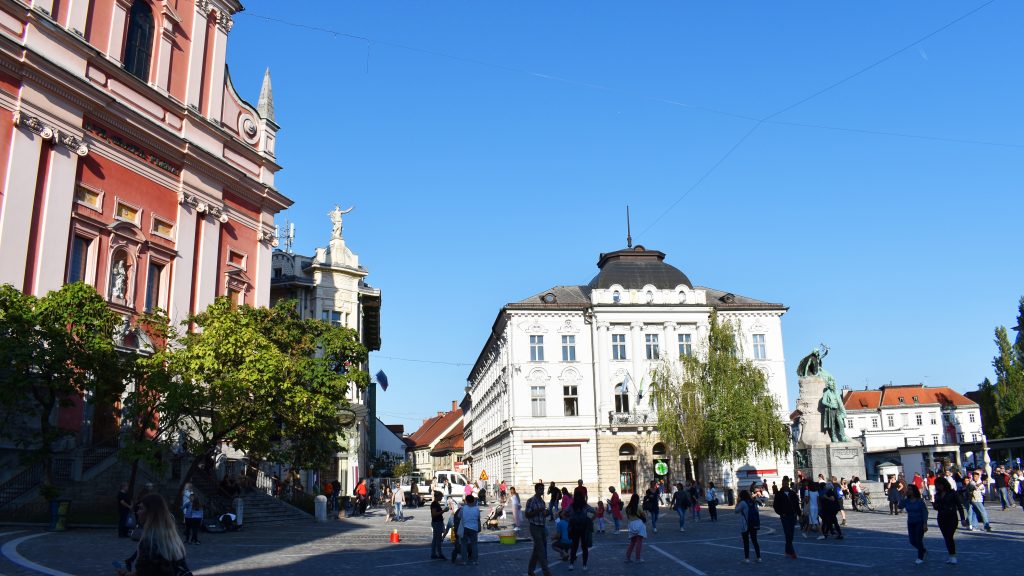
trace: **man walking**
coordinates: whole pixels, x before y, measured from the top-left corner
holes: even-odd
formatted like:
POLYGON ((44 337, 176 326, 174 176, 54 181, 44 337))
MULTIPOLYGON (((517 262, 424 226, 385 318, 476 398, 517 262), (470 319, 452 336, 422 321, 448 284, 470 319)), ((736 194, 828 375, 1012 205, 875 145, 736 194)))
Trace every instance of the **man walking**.
POLYGON ((975 516, 982 523, 985 530, 989 532, 992 531, 986 509, 984 504, 985 486, 981 480, 981 473, 976 469, 971 477, 970 475, 965 481, 965 491, 967 495, 969 508, 968 512, 969 522, 969 530, 973 531, 975 528, 975 516))
POLYGON ((785 555, 793 559, 797 558, 793 545, 794 529, 801 512, 799 500, 797 496, 790 487, 790 480, 788 476, 784 476, 782 482, 782 486, 774 501, 773 508, 780 518, 785 538, 785 555))
POLYGON ((441 546, 445 527, 444 518, 444 512, 440 502, 441 498, 441 493, 435 490, 430 507, 432 535, 431 559, 445 560, 441 546))
POLYGON ((547 510, 544 500, 545 486, 538 482, 535 486, 535 495, 527 502, 525 514, 528 519, 533 547, 528 566, 528 576, 535 576, 535 568, 539 562, 544 576, 551 576, 547 560, 547 539, 546 522, 547 510))

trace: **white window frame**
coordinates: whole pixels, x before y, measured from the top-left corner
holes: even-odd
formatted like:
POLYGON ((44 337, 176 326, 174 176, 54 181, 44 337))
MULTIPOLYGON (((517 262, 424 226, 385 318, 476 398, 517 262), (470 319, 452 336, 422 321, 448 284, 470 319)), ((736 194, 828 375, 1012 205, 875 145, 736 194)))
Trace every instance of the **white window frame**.
POLYGON ((659 334, 645 334, 645 354, 647 360, 658 360, 660 357, 660 349, 659 334))
POLYGON ((895 419, 894 415, 888 415, 887 417, 887 421, 889 428, 895 428, 895 419))
POLYGON ((143 215, 143 208, 135 205, 117 197, 115 197, 115 203, 112 216, 116 220, 132 223, 141 228, 141 223, 143 215), (133 220, 126 219, 118 215, 118 209, 121 204, 136 211, 136 218, 133 220))
POLYGON ((580 416, 579 403, 578 386, 575 384, 563 385, 563 416, 580 416), (570 405, 573 406, 571 410, 569 409, 570 405))
POLYGON ((576 354, 575 335, 562 335, 561 339, 562 343, 562 362, 576 362, 576 354))
POLYGON ((758 360, 767 360, 766 349, 766 334, 753 334, 752 337, 753 359, 758 360))
POLYGON ((156 258, 151 254, 149 257, 146 270, 146 280, 144 300, 143 305, 148 313, 157 308, 164 310, 168 309, 167 305, 169 292, 170 261, 160 258, 156 258), (150 292, 151 274, 151 268, 154 264, 161 268, 156 302, 151 306, 147 307, 150 292))
POLYGON ((173 222, 166 218, 161 217, 154 213, 151 216, 151 223, 150 232, 155 236, 169 240, 173 240, 175 226, 173 222), (167 225, 170 230, 170 234, 163 234, 157 230, 157 222, 167 225))
POLYGON ((78 183, 76 187, 74 198, 76 204, 83 206, 98 213, 102 214, 103 209, 104 191, 98 188, 82 183, 78 183), (83 190, 97 194, 97 202, 95 205, 87 202, 79 198, 79 190, 83 190))
POLYGON ((921 414, 916 414, 915 417, 916 425, 918 426, 922 426, 923 424, 923 415, 921 414))
POLYGON ((530 347, 530 362, 544 362, 544 348, 543 335, 529 335, 530 347))
POLYGON ((627 346, 626 345, 627 341, 626 334, 622 333, 614 333, 611 335, 612 341, 612 359, 622 361, 628 360, 627 346))
POLYGON ((534 417, 546 417, 546 387, 542 385, 540 386, 531 386, 531 415, 534 417))
POLYGON ((692 356, 692 335, 688 333, 684 333, 677 336, 680 357, 685 356, 692 356))
POLYGON ((877 417, 871 417, 871 427, 872 429, 876 429, 878 428, 879 420, 877 417))

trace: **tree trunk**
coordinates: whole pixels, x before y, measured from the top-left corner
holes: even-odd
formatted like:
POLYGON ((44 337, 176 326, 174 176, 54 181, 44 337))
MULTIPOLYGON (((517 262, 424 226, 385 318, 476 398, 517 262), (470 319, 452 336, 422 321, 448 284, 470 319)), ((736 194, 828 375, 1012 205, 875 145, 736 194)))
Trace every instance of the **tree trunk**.
POLYGON ((135 458, 132 463, 131 471, 128 483, 128 490, 129 498, 134 501, 135 488, 135 484, 137 479, 137 474, 140 460, 139 458, 135 458))
POLYGON ((689 463, 690 473, 690 477, 697 481, 697 477, 695 471, 695 465, 693 457, 691 451, 687 447, 687 458, 689 463))

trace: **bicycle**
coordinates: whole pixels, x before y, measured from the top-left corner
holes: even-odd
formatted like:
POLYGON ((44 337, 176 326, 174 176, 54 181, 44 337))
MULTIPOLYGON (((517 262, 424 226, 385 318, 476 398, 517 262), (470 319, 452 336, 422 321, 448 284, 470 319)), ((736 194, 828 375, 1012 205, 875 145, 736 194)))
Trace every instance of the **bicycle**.
POLYGON ((871 501, 870 496, 870 492, 866 491, 859 492, 859 501, 858 503, 859 507, 865 509, 869 511, 875 511, 875 508, 871 501))

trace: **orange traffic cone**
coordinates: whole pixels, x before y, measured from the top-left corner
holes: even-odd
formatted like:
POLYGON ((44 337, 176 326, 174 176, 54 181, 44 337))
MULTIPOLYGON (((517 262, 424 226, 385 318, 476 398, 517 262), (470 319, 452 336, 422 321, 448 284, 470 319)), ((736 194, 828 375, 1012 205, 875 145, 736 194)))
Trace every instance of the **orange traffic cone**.
POLYGON ((400 536, 397 529, 393 529, 392 533, 390 535, 390 540, 389 538, 390 543, 399 543, 400 541, 400 536))

